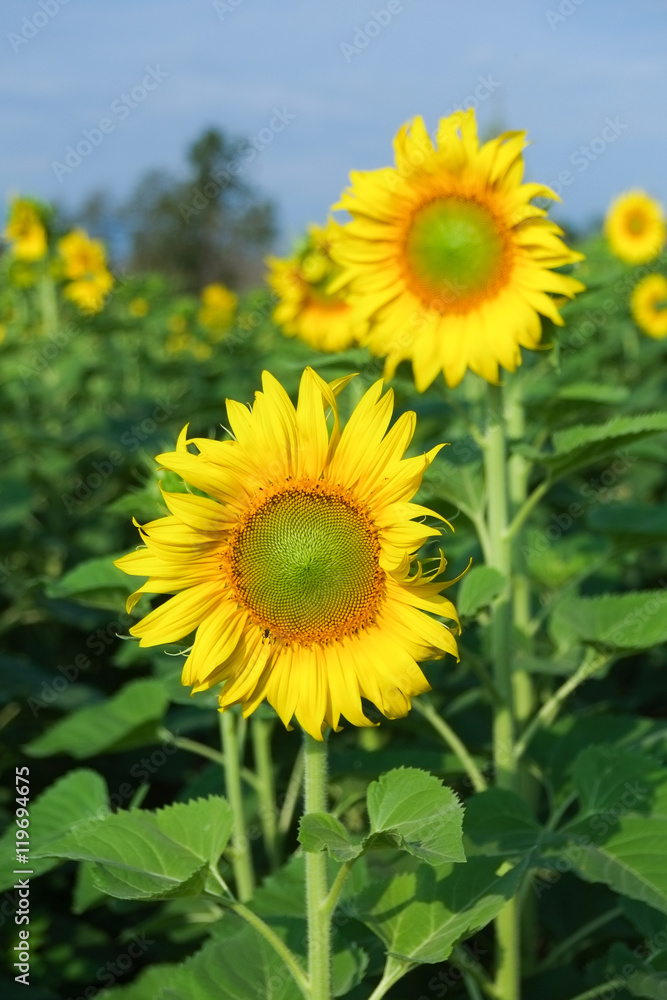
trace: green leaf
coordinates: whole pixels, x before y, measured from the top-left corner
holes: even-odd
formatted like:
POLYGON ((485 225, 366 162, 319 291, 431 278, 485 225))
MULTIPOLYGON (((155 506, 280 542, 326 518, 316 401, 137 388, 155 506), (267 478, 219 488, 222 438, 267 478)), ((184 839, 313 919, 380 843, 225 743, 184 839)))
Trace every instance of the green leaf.
POLYGON ((219 891, 219 885, 210 874, 210 868, 215 867, 231 833, 233 816, 229 804, 222 797, 210 797, 166 807, 156 812, 133 810, 110 815, 103 819, 82 823, 34 855, 91 862, 93 881, 97 888, 109 895, 126 899, 156 899, 200 894, 205 886, 213 891, 219 891))
POLYGON ((667 508, 664 504, 656 505, 633 503, 622 504, 614 503, 607 506, 599 505, 589 511, 586 518, 587 526, 596 532, 620 536, 624 539, 640 538, 647 541, 667 538, 667 508))
POLYGON ((299 826, 299 840, 305 851, 314 853, 326 849, 332 857, 339 861, 344 862, 359 856, 363 850, 363 846, 352 842, 350 836, 341 822, 333 816, 327 813, 311 813, 303 816, 299 826))
POLYGON ((124 553, 119 553, 115 556, 96 557, 83 562, 57 580, 49 581, 45 587, 46 596, 53 599, 69 599, 95 607, 117 611, 132 589, 132 582, 125 573, 113 564, 113 560, 124 553))
MULTIPOLYGON (((581 467, 595 463, 653 434, 667 430, 667 413, 657 412, 641 415, 615 417, 603 424, 579 425, 553 433, 553 451, 543 452, 524 446, 517 449, 523 454, 547 468, 554 478, 560 477, 581 467)), ((626 470, 632 460, 620 453, 616 461, 622 462, 626 470)))
POLYGON ((105 990, 95 995, 97 1000, 150 1000, 159 1000, 162 996, 162 989, 170 980, 173 973, 178 967, 172 964, 161 963, 153 965, 141 970, 138 976, 129 984, 115 987, 109 990, 105 990))
POLYGON ((568 383, 560 387, 557 394, 559 399, 571 401, 578 401, 591 402, 612 405, 624 402, 629 397, 629 390, 626 386, 601 382, 586 382, 582 381, 568 383))
MULTIPOLYGON (((70 772, 47 789, 29 804, 30 863, 29 867, 35 876, 42 874, 59 864, 59 859, 45 856, 51 843, 57 841, 68 831, 80 824, 105 816, 110 813, 104 779, 94 771, 87 769, 78 769, 70 772)), ((11 823, 0 839, 0 860, 1 864, 0 891, 12 886, 18 876, 12 875, 13 869, 21 867, 16 861, 16 823, 11 823)))
POLYGON ((168 696, 163 685, 158 681, 150 679, 142 679, 129 682, 113 697, 99 704, 92 705, 71 714, 56 723, 42 735, 33 740, 23 749, 33 757, 44 757, 59 753, 66 753, 78 759, 91 757, 104 751, 123 750, 156 742, 158 729, 168 704, 168 696))
POLYGON ((435 875, 432 869, 420 864, 415 872, 405 872, 387 879, 373 881, 352 903, 352 910, 384 943, 391 955, 415 964, 446 961, 456 943, 478 931, 493 919, 518 889, 524 866, 520 864, 505 874, 498 874, 498 862, 488 858, 473 858, 464 864, 447 866, 435 875))
POLYGON ((462 843, 462 828, 463 810, 454 792, 449 788, 444 787, 439 779, 423 771, 411 768, 399 768, 381 776, 379 780, 370 784, 367 795, 367 804, 372 834, 385 841, 388 836, 397 846, 431 865, 437 865, 451 861, 465 861, 462 843))
POLYGON ((650 648, 667 640, 667 590, 647 591, 589 597, 570 595, 558 603, 550 619, 549 631, 561 649, 582 641, 602 644, 611 653, 620 650, 641 649, 650 648))
POLYGON ((656 763, 641 752, 613 747, 593 746, 585 749, 579 754, 573 765, 573 780, 578 793, 581 811, 577 819, 579 823, 583 817, 607 813, 635 811, 645 812, 653 795, 653 789, 664 779, 656 763))
POLYGON ((508 790, 493 788, 473 795, 466 803, 464 822, 464 831, 466 838, 466 848, 469 843, 472 850, 490 856, 513 857, 525 857, 539 842, 542 830, 535 820, 529 807, 519 796, 508 790))
POLYGON ((467 617, 472 617, 480 610, 488 605, 500 592, 505 582, 505 577, 495 568, 488 566, 478 566, 470 569, 463 579, 459 588, 457 598, 457 609, 460 615, 467 617))
POLYGON ((24 522, 38 502, 35 492, 27 482, 3 476, 0 482, 0 529, 15 528, 24 522))
POLYGON ((158 1000, 210 1000, 214 997, 223 997, 227 1000, 248 1000, 251 996, 268 1000, 297 1000, 301 995, 288 968, 273 948, 253 927, 244 926, 240 931, 222 942, 213 937, 196 954, 174 970, 158 995, 158 1000))
POLYGON ((665 918, 664 914, 655 909, 635 900, 624 897, 618 900, 625 916, 637 929, 644 938, 649 939, 665 931, 665 918))
POLYGON ((608 982, 608 994, 622 989, 626 990, 633 996, 649 998, 653 1000, 663 1000, 667 994, 667 968, 665 962, 666 954, 653 956, 647 960, 638 956, 631 949, 621 942, 614 943, 605 958, 589 965, 586 971, 591 983, 608 982))
POLYGON ((661 765, 638 752, 606 747, 592 747, 580 756, 574 776, 582 807, 580 814, 553 836, 547 855, 556 856, 566 867, 587 881, 605 883, 617 892, 667 913, 667 867, 664 860, 664 846, 667 841, 667 778, 661 765))

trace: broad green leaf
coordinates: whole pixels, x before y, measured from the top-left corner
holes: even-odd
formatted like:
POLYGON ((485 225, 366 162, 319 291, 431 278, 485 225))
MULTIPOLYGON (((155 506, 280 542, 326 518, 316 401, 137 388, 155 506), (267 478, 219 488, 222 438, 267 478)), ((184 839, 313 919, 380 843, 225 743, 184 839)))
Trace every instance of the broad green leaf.
POLYGON ((232 825, 232 810, 226 801, 218 796, 165 807, 157 812, 134 810, 110 815, 103 819, 81 823, 59 839, 50 842, 42 852, 35 855, 90 862, 93 881, 97 888, 109 895, 127 899, 155 899, 200 893, 206 887, 216 891, 216 882, 210 871, 215 867, 231 833, 232 825))
POLYGON ((667 538, 667 506, 632 503, 614 503, 607 506, 597 505, 588 512, 586 519, 587 526, 596 532, 621 536, 624 540, 639 538, 647 541, 667 538))
POLYGON ((655 787, 666 781, 666 777, 656 763, 641 752, 613 747, 593 746, 583 750, 574 762, 573 775, 575 786, 578 792, 581 811, 576 821, 588 816, 624 814, 629 811, 648 812, 655 787))
POLYGON ((48 582, 45 587, 46 594, 49 598, 74 600, 95 607, 117 610, 132 588, 131 582, 127 575, 112 563, 121 553, 116 556, 100 557, 87 560, 65 574, 62 578, 48 582))
POLYGON ((667 430, 667 413, 657 412, 640 415, 615 417, 603 424, 579 425, 553 433, 553 450, 547 453, 523 445, 517 450, 547 468, 554 477, 559 477, 584 466, 592 464, 613 455, 619 465, 619 475, 633 463, 627 452, 627 447, 653 434, 667 430))
POLYGON ((488 566, 478 566, 470 569, 463 579, 459 588, 456 603, 459 614, 466 617, 472 617, 480 610, 488 605, 501 591, 505 581, 504 576, 495 568, 488 566))
POLYGON ((518 889, 524 866, 520 865, 502 875, 498 873, 498 861, 488 858, 474 858, 461 865, 444 866, 437 874, 423 864, 418 865, 416 870, 373 882, 351 902, 352 912, 378 935, 392 955, 415 964, 445 961, 450 955, 454 944, 478 931, 493 919, 518 889))
POLYGON ((625 650, 650 648, 667 640, 667 590, 646 591, 586 597, 572 595, 559 602, 550 618, 549 631, 561 649, 578 641, 600 644, 611 653, 625 650))
POLYGON ((472 850, 486 855, 508 857, 515 856, 524 857, 538 844, 542 831, 524 800, 511 791, 497 788, 493 788, 473 795, 467 802, 464 819, 464 832, 466 839, 466 848, 470 844, 472 850))
POLYGON ((129 984, 114 987, 96 994, 96 1000, 160 1000, 164 986, 170 981, 174 970, 178 969, 177 965, 163 963, 149 966, 141 971, 137 977, 129 984))
POLYGON ((667 913, 667 869, 664 846, 667 841, 667 778, 661 764, 634 751, 595 747, 583 754, 576 770, 575 781, 583 806, 582 812, 551 838, 551 846, 546 854, 558 857, 561 863, 587 881, 605 883, 615 891, 667 913))
POLYGON ((168 704, 168 697, 163 685, 159 682, 151 679, 138 679, 130 682, 111 698, 99 704, 92 705, 64 717, 43 734, 32 741, 23 749, 33 757, 49 756, 58 753, 66 753, 78 759, 88 758, 105 751, 123 750, 156 742, 157 730, 168 704))
POLYGON ((555 790, 566 795, 570 790, 573 765, 582 750, 594 745, 611 744, 632 749, 642 749, 643 743, 659 746, 658 739, 662 734, 662 743, 667 745, 667 732, 662 724, 653 720, 636 716, 604 713, 579 716, 564 716, 537 734, 529 750, 530 756, 535 759, 555 790))
POLYGON ((215 996, 228 1000, 248 1000, 253 997, 269 1000, 297 1000, 301 995, 288 968, 273 948, 253 927, 243 926, 236 934, 221 941, 213 937, 193 956, 180 966, 176 967, 157 995, 156 1000, 212 1000, 215 996))
POLYGON ((30 864, 24 866, 16 860, 16 824, 12 821, 0 839, 0 859, 1 863, 0 891, 12 886, 18 877, 12 874, 13 870, 24 867, 31 869, 35 876, 48 871, 59 863, 59 859, 45 856, 51 843, 60 839, 65 833, 78 825, 110 814, 104 779, 94 771, 87 769, 78 769, 68 773, 29 803, 29 816, 30 864))
MULTIPOLYGON (((592 984, 603 982, 608 983, 608 994, 624 989, 634 996, 648 998, 652 1000, 663 1000, 667 994, 667 952, 639 958, 627 945, 617 941, 611 948, 606 957, 589 965, 586 971, 592 984)), ((667 936, 663 930, 663 937, 667 936)))
MULTIPOLYGON (((650 939, 659 934, 665 933, 665 915, 657 910, 633 899, 624 896, 618 901, 626 917, 637 929, 645 939, 650 939)), ((667 938, 664 943, 667 948, 667 938)))
POLYGON ((363 850, 362 845, 353 843, 343 824, 333 816, 327 813, 312 813, 302 816, 299 827, 299 840, 306 852, 317 852, 326 849, 331 856, 342 862, 347 861, 359 856, 363 850))
POLYGON ((462 843, 462 828, 463 810, 454 792, 443 786, 438 778, 413 768, 400 768, 383 775, 368 787, 367 805, 372 835, 389 837, 402 849, 432 865, 438 865, 450 861, 465 861, 462 843))

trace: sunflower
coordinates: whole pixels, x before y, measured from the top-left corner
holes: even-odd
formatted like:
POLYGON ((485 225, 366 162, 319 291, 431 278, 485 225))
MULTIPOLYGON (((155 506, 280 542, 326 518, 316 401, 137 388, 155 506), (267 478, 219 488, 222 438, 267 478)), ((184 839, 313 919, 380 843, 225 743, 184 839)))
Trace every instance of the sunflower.
POLYGON ((58 244, 58 250, 62 263, 64 276, 71 280, 64 286, 63 295, 75 303, 83 312, 92 313, 99 312, 103 307, 105 298, 113 286, 113 278, 106 266, 106 253, 103 243, 99 240, 91 239, 83 229, 75 229, 60 240, 58 244))
POLYGON ((201 305, 197 317, 199 322, 208 332, 213 340, 218 340, 230 327, 238 302, 237 296, 225 286, 219 283, 207 285, 201 292, 201 305))
POLYGON ((350 306, 342 295, 329 293, 329 281, 339 273, 329 253, 332 227, 331 222, 325 229, 310 225, 307 240, 299 251, 287 259, 267 258, 270 269, 267 281, 280 299, 272 316, 288 336, 296 336, 316 350, 331 352, 343 350, 351 346, 363 332, 364 324, 354 320, 350 306))
POLYGON ((128 305, 128 311, 133 318, 143 318, 148 314, 150 307, 149 300, 142 296, 132 298, 128 305))
POLYGON ((633 290, 630 299, 630 308, 635 321, 642 331, 654 338, 661 339, 667 336, 667 278, 661 274, 651 274, 640 280, 633 290))
POLYGON ((561 230, 530 200, 536 197, 557 198, 550 189, 536 183, 522 184, 525 133, 508 132, 480 146, 473 109, 441 119, 434 146, 420 116, 401 129, 395 140, 396 167, 351 174, 352 185, 334 208, 347 210, 354 218, 335 232, 331 253, 344 271, 331 287, 334 291, 347 287, 359 318, 371 320, 366 342, 374 355, 387 356, 386 375, 390 378, 401 359, 411 359, 417 388, 422 392, 442 371, 449 386, 458 385, 468 367, 493 383, 497 381, 499 364, 512 372, 521 362, 519 346, 535 347, 541 338, 540 312, 557 324, 563 323, 550 292, 570 297, 583 288, 579 281, 550 270, 583 259, 560 241, 561 230))
POLYGON ((310 368, 302 376, 296 409, 280 383, 266 371, 252 410, 230 400, 226 404, 233 440, 188 439, 185 427, 174 451, 157 457, 159 462, 210 496, 163 493, 170 514, 140 528, 146 547, 117 560, 125 572, 149 578, 127 601, 130 611, 143 593, 176 594, 130 629, 144 647, 174 642, 197 630, 183 670, 182 682, 199 692, 221 682, 220 709, 240 704, 246 717, 266 698, 288 728, 293 719, 318 740, 325 724, 339 730, 341 716, 355 726, 371 726, 361 699, 369 700, 389 719, 406 715, 413 696, 430 688, 416 661, 458 653, 450 628, 428 616, 429 612, 457 622, 455 607, 440 593, 446 584, 434 581, 446 564, 442 556, 429 574, 411 558, 421 544, 441 532, 413 519, 439 515, 410 501, 439 448, 413 458, 402 458, 415 429, 415 414, 403 413, 388 432, 394 396, 377 382, 366 392, 341 432, 336 397, 349 378, 327 384, 310 368), (331 429, 327 424, 326 408, 332 411, 331 429))
POLYGON ((26 261, 34 261, 42 258, 46 255, 48 246, 47 234, 36 205, 28 199, 18 198, 12 202, 8 222, 3 234, 4 238, 10 242, 12 254, 16 259, 26 261))
POLYGON ((626 263, 633 264, 645 263, 655 258, 660 252, 665 242, 666 231, 664 216, 661 205, 641 190, 634 190, 622 194, 613 201, 608 211, 605 221, 605 233, 613 253, 626 263))

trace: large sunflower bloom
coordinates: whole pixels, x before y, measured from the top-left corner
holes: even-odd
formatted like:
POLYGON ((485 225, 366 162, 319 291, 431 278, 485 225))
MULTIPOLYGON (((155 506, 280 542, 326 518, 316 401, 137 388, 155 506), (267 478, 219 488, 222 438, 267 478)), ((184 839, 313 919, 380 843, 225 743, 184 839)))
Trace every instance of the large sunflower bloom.
POLYGON ((508 132, 480 146, 473 109, 441 119, 434 145, 420 116, 400 130, 394 142, 396 167, 351 174, 352 185, 335 207, 349 211, 353 220, 338 229, 331 252, 344 271, 331 290, 347 287, 360 317, 372 321, 366 341, 374 355, 387 356, 386 374, 391 377, 401 359, 411 359, 417 388, 422 392, 442 371, 449 386, 458 385, 468 367, 493 383, 497 381, 499 364, 512 372, 521 362, 519 346, 535 348, 541 337, 540 313, 559 325, 563 322, 549 292, 570 296, 584 288, 579 281, 551 270, 582 259, 561 241, 559 227, 545 218, 546 211, 530 203, 536 197, 557 198, 550 189, 537 183, 523 184, 525 132, 508 132))
POLYGON ((326 228, 310 226, 305 244, 297 253, 286 259, 270 257, 266 260, 270 269, 267 280, 279 299, 272 317, 288 336, 296 336, 315 349, 326 352, 340 351, 349 347, 360 337, 365 324, 355 321, 350 306, 342 295, 329 293, 328 284, 339 272, 330 255, 331 224, 326 228))
POLYGON ((661 339, 667 336, 667 278, 661 274, 651 274, 640 280, 633 290, 630 299, 630 307, 634 320, 643 332, 656 339, 661 339))
POLYGON ((657 257, 665 243, 666 231, 664 214, 661 205, 641 190, 633 190, 620 195, 612 202, 605 220, 604 229, 612 251, 617 257, 629 264, 638 264, 647 262, 657 257))
POLYGON ((47 233, 36 207, 29 199, 17 198, 12 202, 8 222, 3 234, 4 238, 10 242, 13 256, 19 260, 30 261, 39 260, 45 256, 48 248, 47 233))
POLYGON ((302 376, 296 409, 280 384, 266 371, 252 410, 232 400, 226 403, 233 440, 188 439, 185 428, 174 452, 158 456, 159 462, 211 497, 169 492, 163 495, 171 514, 140 528, 146 547, 121 558, 116 564, 129 573, 149 578, 127 602, 130 610, 143 593, 177 594, 130 629, 143 646, 167 644, 197 631, 183 670, 183 683, 199 691, 223 681, 220 708, 241 704, 246 717, 266 698, 288 727, 293 719, 319 740, 325 723, 337 730, 341 716, 354 726, 372 725, 361 704, 365 698, 391 719, 407 714, 413 696, 430 688, 416 661, 458 653, 452 632, 427 612, 457 621, 455 607, 440 593, 445 584, 433 581, 444 566, 444 558, 429 575, 411 558, 421 544, 439 531, 415 520, 434 513, 410 502, 438 448, 409 459, 402 458, 415 430, 415 415, 411 411, 400 416, 388 432, 394 399, 390 389, 383 397, 381 381, 369 388, 341 432, 336 397, 348 378, 328 384, 308 368, 302 376), (333 413, 331 429, 326 422, 326 408, 333 413))

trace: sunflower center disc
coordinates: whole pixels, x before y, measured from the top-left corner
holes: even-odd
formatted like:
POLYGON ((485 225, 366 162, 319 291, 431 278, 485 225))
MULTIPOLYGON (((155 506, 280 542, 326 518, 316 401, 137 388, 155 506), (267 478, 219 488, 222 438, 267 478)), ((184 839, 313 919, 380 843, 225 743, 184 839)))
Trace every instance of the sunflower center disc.
POLYGON ((486 209, 477 203, 456 198, 443 198, 429 203, 417 212, 408 234, 406 245, 406 253, 409 265, 418 281, 432 294, 443 300, 443 304, 455 303, 461 299, 484 291, 494 284, 501 270, 504 246, 502 237, 492 216, 486 209))
POLYGON ((643 215, 639 212, 632 212, 628 219, 628 230, 634 235, 638 235, 642 233, 645 227, 643 215))
POLYGON ((299 639, 304 642, 337 638, 368 622, 375 612, 383 573, 379 566, 379 544, 374 530, 362 511, 345 498, 307 487, 288 489, 270 498, 249 516, 241 528, 232 547, 232 572, 238 596, 265 629, 285 639, 299 639))

